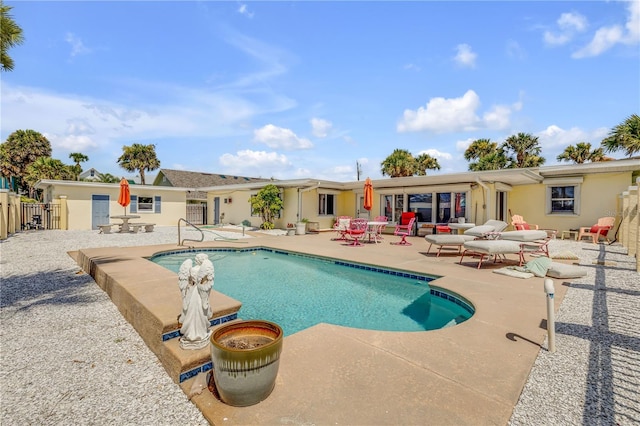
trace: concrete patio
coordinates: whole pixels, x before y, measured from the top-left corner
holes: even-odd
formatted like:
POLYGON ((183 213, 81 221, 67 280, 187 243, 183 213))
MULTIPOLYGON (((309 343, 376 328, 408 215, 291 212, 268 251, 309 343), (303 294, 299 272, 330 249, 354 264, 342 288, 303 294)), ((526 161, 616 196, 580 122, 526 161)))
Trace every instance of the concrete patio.
MULTIPOLYGON (((371 331, 321 324, 285 338, 279 373, 275 389, 268 399, 254 406, 239 408, 229 406, 219 401, 206 389, 192 400, 212 424, 277 424, 286 423, 309 424, 507 424, 533 364, 545 340, 546 301, 542 278, 520 279, 494 274, 492 270, 506 265, 488 263, 479 270, 475 268, 477 260, 471 259, 460 265, 458 255, 426 253, 428 245, 421 237, 410 238, 412 246, 390 245, 399 237, 387 236, 382 244, 367 244, 363 247, 351 247, 334 240, 334 232, 290 237, 255 234, 258 238, 228 242, 188 243, 194 247, 240 247, 263 246, 442 276, 431 284, 454 291, 473 303, 477 312, 471 319, 457 326, 435 331, 406 333, 371 331)), ((156 252, 177 249, 177 245, 84 249, 77 253, 79 264, 89 271, 164 364, 189 363, 153 337, 154 321, 170 321, 178 314, 180 303, 176 275, 144 259, 156 252), (134 307, 130 302, 138 297, 147 298, 134 307), (162 359, 172 356, 176 359, 170 362, 162 359)), ((555 307, 559 307, 568 286, 556 279, 555 307)), ((224 310, 231 300, 213 295, 214 309, 224 310)), ((190 394, 194 378, 181 383, 184 392, 190 394)))

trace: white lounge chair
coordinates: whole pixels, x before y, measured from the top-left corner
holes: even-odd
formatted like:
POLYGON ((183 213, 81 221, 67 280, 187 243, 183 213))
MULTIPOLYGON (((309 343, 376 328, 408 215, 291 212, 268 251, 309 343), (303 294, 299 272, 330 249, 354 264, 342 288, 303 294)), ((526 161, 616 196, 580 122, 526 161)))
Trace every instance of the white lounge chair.
POLYGON ((443 247, 458 247, 458 254, 460 254, 462 247, 466 242, 480 238, 484 238, 489 235, 503 231, 508 225, 506 222, 497 220, 488 220, 485 224, 473 227, 466 230, 463 234, 455 235, 446 234, 426 235, 425 240, 430 243, 427 253, 429 253, 432 246, 435 245, 439 247, 436 257, 440 257, 439 256, 443 247))

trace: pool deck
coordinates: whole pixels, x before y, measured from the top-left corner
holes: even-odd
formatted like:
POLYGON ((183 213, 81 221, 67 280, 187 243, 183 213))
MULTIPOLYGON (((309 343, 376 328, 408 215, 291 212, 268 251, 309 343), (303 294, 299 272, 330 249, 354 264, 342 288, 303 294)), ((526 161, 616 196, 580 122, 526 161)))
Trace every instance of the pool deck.
MULTIPOLYGON (((422 237, 409 238, 413 246, 390 245, 400 238, 385 234, 383 243, 353 248, 333 239, 337 235, 331 231, 292 237, 256 234, 259 238, 226 242, 189 243, 190 247, 235 247, 242 248, 263 246, 442 276, 431 284, 456 292, 473 303, 476 313, 471 319, 457 326, 429 332, 388 332, 354 329, 326 324, 320 324, 285 338, 279 373, 274 391, 265 401, 250 407, 231 407, 219 401, 207 390, 193 396, 192 400, 211 424, 500 424, 507 424, 534 362, 546 337, 546 301, 542 278, 519 279, 491 273, 506 264, 487 262, 480 270, 476 269, 477 259, 466 258, 462 265, 458 264, 459 255, 445 252, 437 259, 434 252, 426 254, 428 245, 422 237)), ((85 249, 76 254, 79 263, 110 296, 123 315, 129 320, 169 371, 163 357, 182 356, 159 342, 151 344, 145 334, 176 318, 181 306, 176 275, 144 259, 156 252, 184 248, 176 245, 85 249), (135 301, 151 308, 153 314, 142 313, 135 301)), ((232 310, 235 301, 212 292, 217 311, 232 310)), ((557 311, 568 288, 561 280, 555 280, 555 306, 557 311)), ((182 382, 182 389, 189 395, 195 378, 182 382)), ((507 264, 514 264, 516 257, 511 255, 507 264)))

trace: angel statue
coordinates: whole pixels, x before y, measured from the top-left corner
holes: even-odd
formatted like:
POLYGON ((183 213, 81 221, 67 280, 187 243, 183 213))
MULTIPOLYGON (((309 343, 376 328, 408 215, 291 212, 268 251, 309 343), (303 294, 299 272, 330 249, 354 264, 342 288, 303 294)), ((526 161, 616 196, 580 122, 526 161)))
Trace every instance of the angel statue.
POLYGON ((205 253, 198 253, 195 258, 195 266, 190 258, 185 260, 179 269, 178 276, 178 283, 182 297, 182 310, 178 320, 182 325, 181 329, 180 348, 185 349, 200 349, 208 345, 211 332, 209 328, 209 317, 213 314, 209 302, 209 294, 214 284, 214 266, 205 253))

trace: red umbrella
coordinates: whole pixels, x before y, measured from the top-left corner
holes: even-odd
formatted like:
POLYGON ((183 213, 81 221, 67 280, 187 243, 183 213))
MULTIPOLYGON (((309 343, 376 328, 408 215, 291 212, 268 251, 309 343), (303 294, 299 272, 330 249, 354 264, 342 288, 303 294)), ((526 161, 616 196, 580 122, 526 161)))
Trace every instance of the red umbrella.
POLYGON ((126 214, 126 208, 130 203, 130 190, 128 181, 124 178, 122 178, 120 182, 120 190, 119 194, 118 203, 124 207, 125 209, 125 216, 126 214))
POLYGON ((371 181, 369 177, 365 180, 364 189, 364 201, 363 208, 369 211, 372 209, 373 205, 373 186, 371 181))

